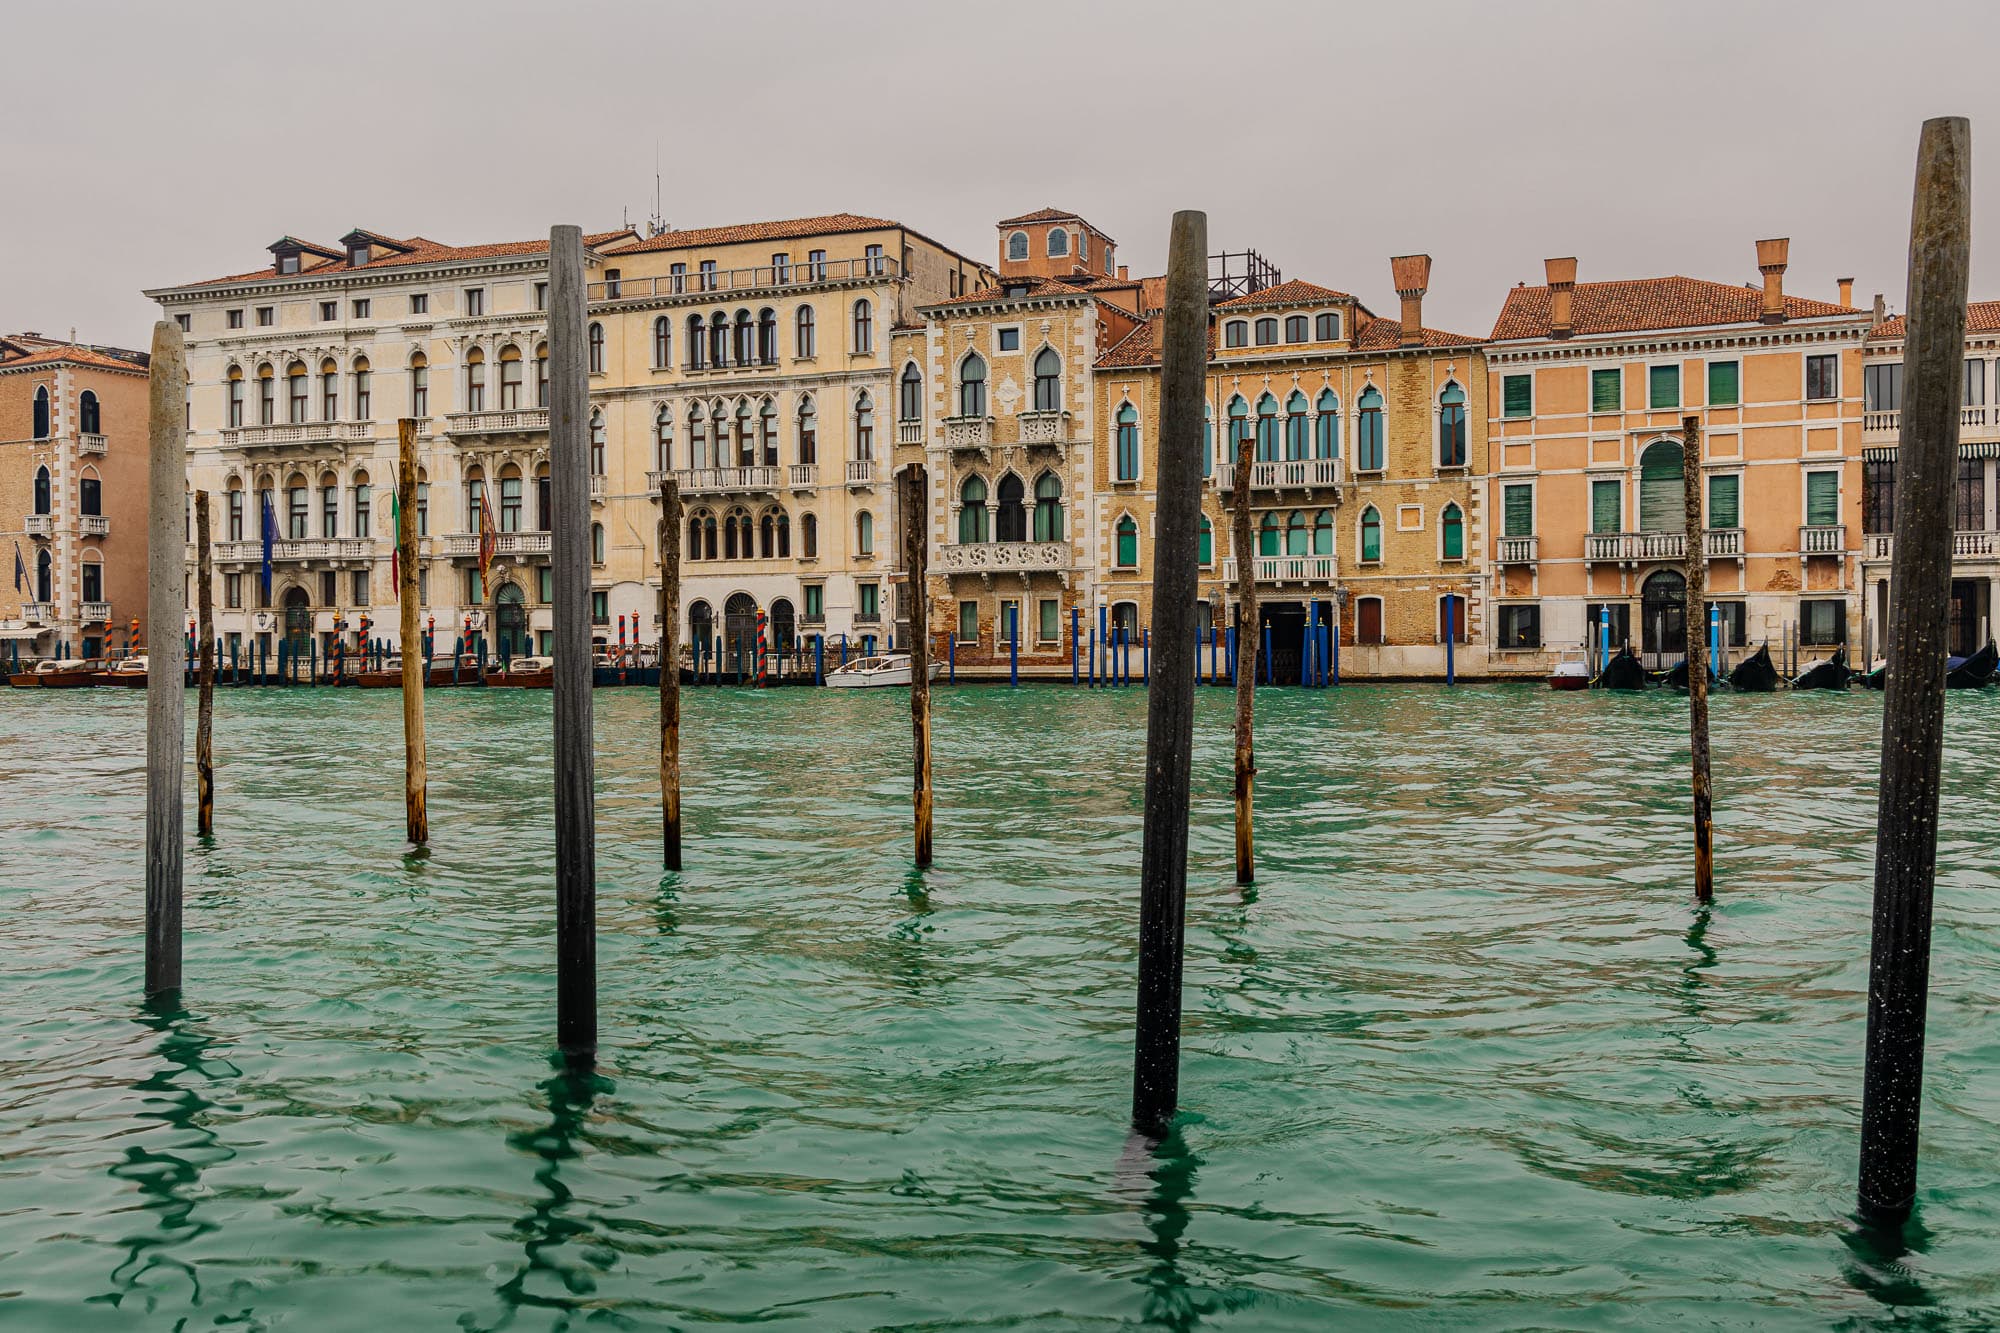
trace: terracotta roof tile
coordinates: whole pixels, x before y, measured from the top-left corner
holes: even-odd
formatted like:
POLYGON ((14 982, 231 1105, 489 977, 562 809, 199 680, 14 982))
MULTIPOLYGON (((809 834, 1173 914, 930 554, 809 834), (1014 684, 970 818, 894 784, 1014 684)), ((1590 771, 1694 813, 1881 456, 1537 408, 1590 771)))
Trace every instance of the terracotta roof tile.
POLYGON ((1354 299, 1348 294, 1307 281, 1295 279, 1255 292, 1242 295, 1219 303, 1219 308, 1245 309, 1266 306, 1298 305, 1354 299))
POLYGON ((1076 297, 1090 294, 1088 287, 1048 278, 1031 276, 999 279, 985 289, 921 304, 920 309, 943 308, 1042 297, 1076 297), (1016 288, 1025 288, 1019 295, 1009 296, 1009 291, 1016 288))
MULTIPOLYGON (((1162 320, 1150 319, 1140 324, 1126 337, 1102 355, 1095 364, 1100 368, 1146 367, 1159 365, 1160 351, 1156 341, 1162 320)), ((1354 345, 1356 352, 1393 350, 1400 346, 1401 324, 1398 320, 1371 318, 1358 327, 1354 345)), ((1422 347, 1469 347, 1481 345, 1482 339, 1425 328, 1422 347)), ((1212 363, 1216 360, 1215 321, 1210 322, 1207 352, 1212 363)), ((1305 356, 1322 355, 1326 353, 1302 352, 1305 356)))
MULTIPOLYGON (((1149 319, 1140 323, 1125 337, 1100 356, 1095 364, 1099 368, 1156 367, 1160 361, 1160 350, 1156 340, 1162 325, 1161 319, 1149 319)), ((1208 330, 1208 357, 1213 360, 1216 348, 1214 324, 1211 320, 1208 330)))
MULTIPOLYGON (((549 247, 547 239, 466 246, 453 246, 419 237, 396 240, 384 237, 385 241, 405 248, 403 252, 375 258, 362 267, 370 271, 391 267, 496 257, 545 253, 549 247)), ((180 284, 176 287, 197 287, 276 279, 280 276, 273 265, 262 269, 224 277, 180 284)), ((282 275, 286 277, 319 278, 354 270, 343 260, 315 267, 297 275, 282 275)), ((620 237, 633 234, 627 229, 585 234, 585 246, 596 248, 620 237)))
POLYGON ((1024 214, 999 221, 995 226, 1004 227, 1050 221, 1084 221, 1080 216, 1072 212, 1049 206, 1024 214))
MULTIPOLYGON (((1371 317, 1360 323, 1354 334, 1354 346, 1357 351, 1376 351, 1393 349, 1401 345, 1402 326, 1400 320, 1375 317, 1371 317)), ((1485 340, 1426 327, 1422 329, 1422 347, 1445 347, 1478 346, 1485 340)))
MULTIPOLYGON (((1967 309, 1966 332, 1971 333, 2000 332, 2000 300, 1969 303, 1967 309)), ((1906 316, 1896 316, 1888 319, 1869 334, 1869 342, 1904 338, 1906 330, 1906 316)))
POLYGON ((114 356, 90 347, 64 344, 35 350, 25 355, 0 358, 0 371, 43 365, 68 363, 98 368, 145 374, 149 360, 147 353, 129 352, 130 359, 114 356))
MULTIPOLYGON (((1763 299, 1762 289, 1675 276, 1575 284, 1572 301, 1572 332, 1584 336, 1638 331, 1759 323, 1763 299)), ((1511 289, 1491 335, 1492 342, 1549 336, 1549 288, 1523 285, 1511 289)), ((1783 300, 1787 317, 1794 319, 1863 314, 1854 308, 1787 295, 1783 300)))
POLYGON ((777 240, 895 228, 902 225, 896 221, 843 212, 806 218, 738 224, 705 228, 669 231, 621 248, 618 253, 627 254, 777 240))

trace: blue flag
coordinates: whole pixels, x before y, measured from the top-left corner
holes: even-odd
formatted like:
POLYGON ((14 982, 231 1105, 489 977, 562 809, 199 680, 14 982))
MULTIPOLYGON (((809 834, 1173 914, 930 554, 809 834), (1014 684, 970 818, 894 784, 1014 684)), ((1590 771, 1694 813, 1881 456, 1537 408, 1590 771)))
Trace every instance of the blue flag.
POLYGON ((14 545, 15 562, 14 579, 15 591, 23 590, 27 580, 27 572, 18 541, 14 545))
POLYGON ((276 520, 269 493, 262 496, 261 534, 262 538, 261 583, 264 594, 268 597, 271 591, 273 546, 277 538, 276 520))

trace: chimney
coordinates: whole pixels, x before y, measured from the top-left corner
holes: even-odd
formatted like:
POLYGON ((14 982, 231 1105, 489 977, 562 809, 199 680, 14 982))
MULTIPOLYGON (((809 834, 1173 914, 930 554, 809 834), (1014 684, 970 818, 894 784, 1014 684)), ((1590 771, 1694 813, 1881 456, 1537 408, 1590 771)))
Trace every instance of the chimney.
POLYGON ((1756 241, 1758 268, 1764 279, 1762 312, 1759 320, 1766 324, 1776 324, 1785 322, 1783 298, 1783 275, 1787 266, 1789 238, 1775 238, 1756 241))
POLYGON ((1839 294, 1838 304, 1847 308, 1853 308, 1853 288, 1855 279, 1850 276, 1837 279, 1839 294))
POLYGON ((1117 266, 1117 276, 1120 281, 1126 281, 1129 277, 1129 270, 1127 265, 1122 264, 1117 266))
POLYGON ((1545 273, 1550 296, 1550 337, 1557 339, 1568 339, 1572 333, 1572 302, 1577 264, 1575 257, 1545 259, 1545 273))
POLYGON ((1873 299, 1871 331, 1878 328, 1887 321, 1885 299, 1883 293, 1876 293, 1873 299))
POLYGON ((1423 340, 1422 299, 1427 290, 1432 257, 1425 255, 1392 256, 1392 277, 1394 286, 1401 300, 1401 346, 1420 346, 1423 340))

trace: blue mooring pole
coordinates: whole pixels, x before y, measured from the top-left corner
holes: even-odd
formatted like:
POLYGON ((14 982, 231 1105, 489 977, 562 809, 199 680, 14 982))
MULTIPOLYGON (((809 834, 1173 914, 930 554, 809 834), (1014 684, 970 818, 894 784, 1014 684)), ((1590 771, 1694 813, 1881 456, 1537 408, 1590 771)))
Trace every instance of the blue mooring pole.
POLYGON ((1445 617, 1445 646, 1446 680, 1447 687, 1455 684, 1456 598, 1448 594, 1444 602, 1445 617))
POLYGON ((1112 660, 1107 607, 1100 605, 1099 609, 1096 637, 1096 643, 1103 656, 1098 675, 1099 682, 1107 687, 1112 684, 1111 673, 1112 660))
POLYGON ((1225 628, 1225 658, 1229 683, 1233 689, 1236 683, 1237 665, 1237 626, 1230 625, 1225 628))
POLYGON ((1075 687, 1080 683, 1081 673, 1079 658, 1079 608, 1072 606, 1071 636, 1072 654, 1072 683, 1075 687))
POLYGON ((1262 644, 1263 660, 1266 672, 1265 685, 1275 684, 1275 677, 1273 657, 1273 643, 1272 626, 1270 622, 1265 622, 1262 632, 1262 644))
POLYGON ((1308 619, 1302 631, 1301 652, 1301 688, 1312 688, 1315 684, 1314 650, 1317 637, 1317 602, 1308 602, 1308 619))
POLYGON ((955 632, 948 632, 948 683, 955 684, 955 653, 956 639, 955 632))
POLYGON ((823 635, 814 636, 815 654, 815 683, 824 685, 824 642, 823 635))
POLYGON ((1709 643, 1709 670, 1711 678, 1719 678, 1720 670, 1720 649, 1719 642, 1721 629, 1719 605, 1710 604, 1709 643))
POLYGON ((1010 617, 1009 631, 1010 651, 1010 687, 1018 687, 1018 633, 1019 605, 1014 605, 1009 607, 1010 617))
POLYGON ((1142 685, 1150 686, 1150 626, 1142 630, 1142 685))
POLYGON ((1609 603, 1600 605, 1600 651, 1598 669, 1601 674, 1610 659, 1611 626, 1611 616, 1609 603))
POLYGON ((1089 632, 1088 661, 1088 688, 1096 688, 1098 684, 1098 656, 1096 630, 1092 628, 1089 632))

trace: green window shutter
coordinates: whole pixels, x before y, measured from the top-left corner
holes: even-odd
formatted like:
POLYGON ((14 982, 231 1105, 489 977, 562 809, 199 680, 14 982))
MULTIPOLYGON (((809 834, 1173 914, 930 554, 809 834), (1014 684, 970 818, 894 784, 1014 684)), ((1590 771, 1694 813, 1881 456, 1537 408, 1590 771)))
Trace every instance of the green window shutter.
POLYGON ((1533 486, 1526 484, 1507 485, 1503 490, 1504 534, 1509 537, 1525 537, 1533 535, 1533 486))
POLYGON ((1533 415, 1532 375, 1508 375, 1503 378, 1504 415, 1508 417, 1525 417, 1533 415))
POLYGON ((1815 471, 1806 474, 1806 523, 1812 526, 1831 526, 1839 523, 1839 475, 1833 471, 1815 471))
POLYGON ((1462 559, 1464 555, 1464 523, 1462 514, 1454 509, 1448 509, 1443 516, 1443 556, 1448 559, 1462 559))
POLYGON ((978 639, 978 611, 977 602, 960 602, 959 624, 957 637, 960 642, 975 643, 978 639))
POLYGON ((1198 563, 1205 567, 1213 564, 1213 530, 1211 521, 1205 517, 1201 520, 1198 537, 1198 563))
POLYGON ((1057 601, 1045 599, 1039 603, 1039 638, 1044 641, 1052 641, 1058 638, 1059 610, 1057 601))
POLYGON ((1379 517, 1372 510, 1362 519, 1362 560, 1367 561, 1379 561, 1381 557, 1381 530, 1379 517))
POLYGON ((1593 481, 1591 494, 1592 506, 1592 531, 1596 533, 1615 533, 1621 530, 1621 504, 1620 483, 1616 480, 1605 479, 1593 481))
POLYGON ((1641 459, 1639 530, 1643 532, 1676 532, 1685 530, 1685 503, 1681 445, 1674 441, 1659 441, 1648 447, 1641 459))
POLYGON ((1649 367, 1649 406, 1654 409, 1671 408, 1680 406, 1680 368, 1674 364, 1649 367))
POLYGON ((1740 477, 1733 475, 1716 475, 1709 479, 1708 527, 1718 529, 1740 528, 1740 477))
POLYGON ((1616 412, 1622 410, 1622 371, 1615 369, 1592 370, 1591 380, 1592 412, 1616 412))
POLYGON ((1739 372, 1741 363, 1734 361, 1709 362, 1707 402, 1711 406, 1734 406, 1740 404, 1739 372))

